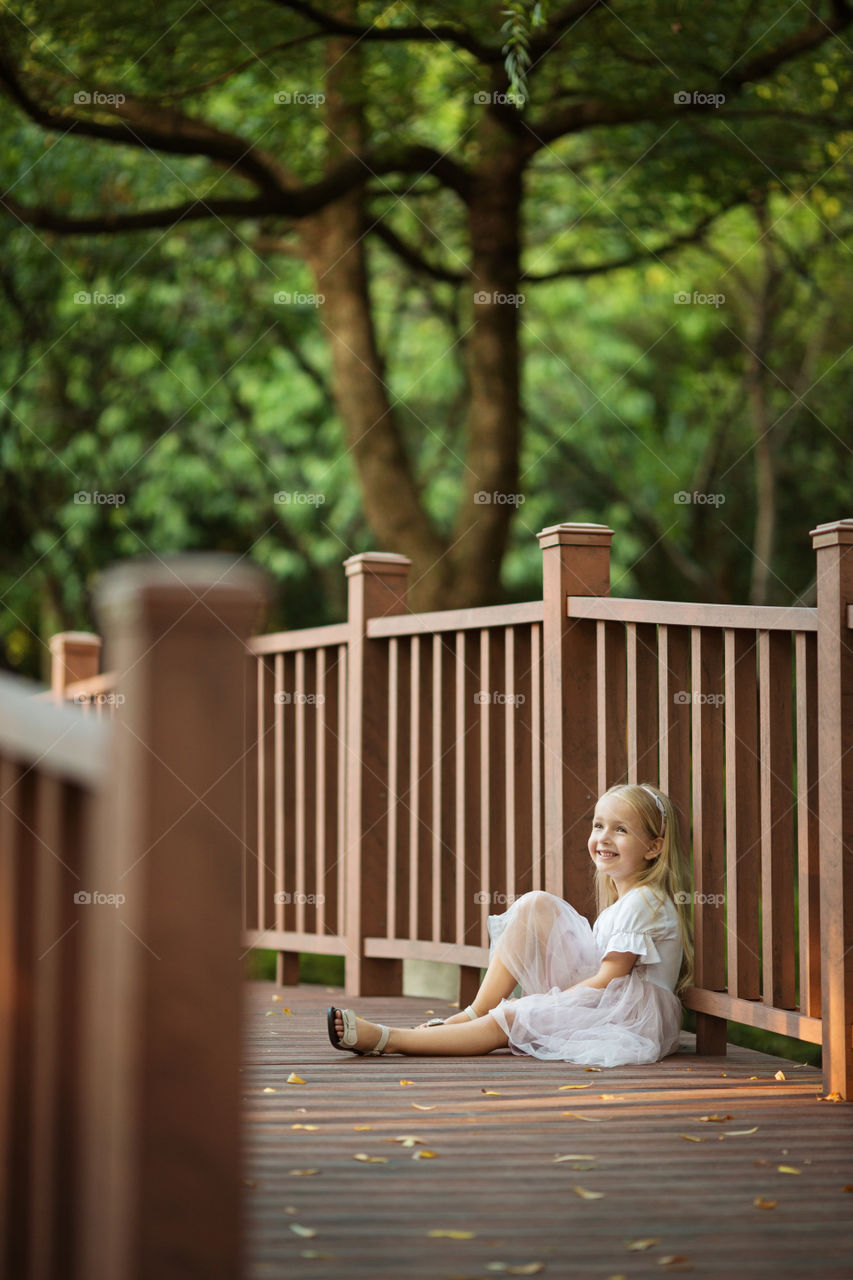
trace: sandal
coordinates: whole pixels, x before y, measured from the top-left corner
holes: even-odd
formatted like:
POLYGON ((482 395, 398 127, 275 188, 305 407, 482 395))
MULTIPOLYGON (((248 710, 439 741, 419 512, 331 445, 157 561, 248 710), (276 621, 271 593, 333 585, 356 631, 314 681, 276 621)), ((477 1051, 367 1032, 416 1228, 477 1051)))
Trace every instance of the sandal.
POLYGON ((337 1049, 367 1056, 383 1054, 390 1035, 390 1028, 379 1023, 381 1034, 376 1046, 369 1050, 362 1050, 354 1047, 357 1041, 356 1020, 356 1014, 350 1009, 339 1009, 330 1006, 327 1011, 327 1025, 330 1042, 337 1049), (339 1039, 335 1025, 335 1016, 339 1011, 342 1015, 343 1023, 343 1034, 339 1039))
MULTIPOLYGON (((430 1027, 440 1025, 444 1025, 446 1020, 441 1018, 432 1018, 422 1025, 425 1027, 430 1027)), ((464 1012, 470 1020, 476 1020, 479 1016, 473 1008, 470 1005, 465 1008, 464 1012)))

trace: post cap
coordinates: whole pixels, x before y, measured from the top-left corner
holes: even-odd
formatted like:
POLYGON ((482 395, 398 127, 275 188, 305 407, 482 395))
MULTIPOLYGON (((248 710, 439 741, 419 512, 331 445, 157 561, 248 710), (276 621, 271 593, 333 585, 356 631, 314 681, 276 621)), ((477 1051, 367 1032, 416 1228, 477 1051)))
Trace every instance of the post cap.
POLYGON ((853 518, 845 518, 820 525, 810 531, 814 549, 829 546, 843 544, 853 544, 853 518))
POLYGON ((145 611, 155 611, 161 616, 174 613, 176 620, 198 606, 201 614, 219 616, 234 609, 259 608, 267 603, 271 594, 271 582, 265 572, 242 559, 225 553, 202 552, 179 555, 163 559, 144 557, 114 564, 103 572, 96 589, 96 609, 100 618, 116 620, 138 616, 145 611))
POLYGON ((67 631, 58 633, 50 637, 49 644, 51 653, 57 653, 64 648, 71 646, 79 648, 95 648, 100 649, 102 642, 101 636, 93 633, 78 631, 67 631))
POLYGON ((537 535, 541 549, 557 545, 577 545, 610 546, 615 532, 608 526, 601 524, 565 522, 544 528, 537 535))
POLYGON ((407 575, 411 566, 411 559, 405 556, 394 553, 368 552, 358 554, 348 557, 343 563, 347 577, 362 573, 372 573, 384 576, 403 576, 407 575))

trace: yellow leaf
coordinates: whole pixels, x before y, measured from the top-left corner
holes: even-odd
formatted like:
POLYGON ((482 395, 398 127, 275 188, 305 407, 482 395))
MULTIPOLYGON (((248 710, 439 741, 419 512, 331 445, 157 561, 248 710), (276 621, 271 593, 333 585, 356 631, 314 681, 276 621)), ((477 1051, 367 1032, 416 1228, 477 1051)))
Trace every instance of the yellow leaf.
POLYGON ((438 1153, 425 1149, 424 1150, 418 1151, 414 1153, 412 1158, 417 1160, 420 1159, 429 1159, 438 1157, 438 1153))
POLYGON ((801 1174, 801 1170, 792 1166, 786 1165, 777 1166, 779 1172, 790 1174, 801 1174))
POLYGON ((579 1113, 567 1112, 562 1112, 563 1117, 573 1118, 589 1122, 603 1122, 606 1117, 597 1117, 587 1116, 579 1113))
POLYGON ((414 1081, 407 1079, 401 1079, 399 1082, 400 1086, 407 1086, 414 1085, 414 1081))
POLYGON ((786 1080, 786 1076, 782 1070, 778 1070, 774 1075, 774 1079, 782 1081, 786 1080))
POLYGON ((372 1129, 372 1125, 355 1125, 353 1127, 354 1131, 367 1131, 372 1129))
POLYGON ((272 997, 272 1002, 280 1002, 283 1000, 283 996, 275 993, 272 997))
POLYGON ((361 1162, 380 1163, 387 1163, 388 1159, 384 1157, 377 1157, 364 1153, 357 1153, 352 1157, 356 1160, 361 1162))
POLYGON ((586 1084, 567 1084, 559 1087, 559 1091, 583 1089, 591 1087, 591 1082, 586 1084))
POLYGON ((818 1100, 822 1100, 834 1102, 838 1102, 842 1101, 840 1093, 836 1091, 834 1091, 826 1095, 818 1095, 818 1100))
POLYGON ((600 1100, 616 1100, 619 1095, 607 1094, 600 1094, 600 1100))
POLYGON ((319 1127, 319 1126, 312 1124, 295 1123, 291 1125, 291 1129, 295 1130, 316 1131, 319 1127))
POLYGON ((758 1125, 750 1129, 739 1131, 727 1131, 725 1136, 741 1136, 753 1134, 758 1130, 758 1125))
POLYGON ((694 1117, 694 1119, 700 1122, 724 1122, 733 1119, 732 1114, 712 1114, 698 1117, 694 1117))
POLYGON ((302 1085, 306 1083, 306 1081, 294 1072, 291 1072, 286 1082, 288 1084, 302 1085))
POLYGON ((291 1169, 289 1172, 290 1176, 310 1176, 319 1174, 319 1169, 291 1169))
POLYGON ((597 1157, 590 1155, 576 1154, 567 1154, 565 1155, 559 1155, 554 1158, 554 1163, 576 1160, 593 1160, 597 1157))
POLYGON ((627 1242, 628 1249, 635 1251, 644 1251, 660 1243, 660 1238, 642 1238, 636 1240, 627 1242))
POLYGON ((470 1231, 449 1229, 433 1229, 428 1232, 429 1238, 445 1238, 458 1240, 463 1239, 472 1239, 476 1237, 476 1233, 470 1231))
POLYGON ((276 1088, 270 1087, 265 1087, 262 1092, 266 1094, 273 1094, 277 1092, 276 1088))
POLYGON ((853 1192, 853 1184, 846 1184, 841 1188, 842 1192, 849 1193, 853 1192))
POLYGON ((592 1191, 576 1185, 572 1187, 572 1190, 580 1197, 588 1200, 600 1198, 604 1198, 605 1193, 592 1191))
POLYGON ((281 1014, 286 1015, 292 1015, 292 1009, 285 1007, 280 1010, 281 1014))
POLYGON ((526 1264, 517 1264, 515 1265, 504 1262, 498 1262, 497 1261, 486 1264, 486 1269, 490 1271, 499 1272, 507 1275, 522 1276, 535 1275, 540 1273, 544 1268, 545 1264, 541 1262, 533 1262, 526 1264))
POLYGON ((701 1143, 707 1140, 700 1137, 679 1133, 681 1134, 676 1135, 681 1138, 692 1142, 701 1143))
POLYGON ((315 1250, 302 1250, 300 1256, 307 1259, 312 1259, 335 1260, 338 1255, 322 1252, 315 1250))
POLYGON ((296 1223, 290 1223, 290 1230, 301 1237, 308 1238, 314 1238, 317 1234, 316 1229, 302 1226, 296 1223))
POLYGON ((588 1066, 583 1069, 588 1072, 597 1072, 601 1070, 601 1068, 596 1066, 588 1066))
POLYGON ((420 1111, 430 1111, 437 1108, 436 1107, 437 1104, 427 1105, 415 1103, 411 1103, 412 1107, 420 1111))
POLYGON ((686 1255, 667 1255, 658 1258, 656 1261, 660 1265, 680 1264, 689 1261, 686 1255))
POLYGON ((385 1139, 388 1142, 396 1142, 400 1143, 405 1147, 412 1147, 417 1144, 423 1144, 423 1140, 413 1135, 403 1135, 397 1137, 385 1139))
POLYGON ((768 1200, 758 1196, 753 1201, 754 1206, 758 1208, 767 1210, 775 1208, 777 1206, 778 1202, 774 1200, 768 1200))
POLYGON ((501 1096, 500 1091, 492 1090, 484 1088, 481 1088, 481 1093, 487 1096, 501 1096))

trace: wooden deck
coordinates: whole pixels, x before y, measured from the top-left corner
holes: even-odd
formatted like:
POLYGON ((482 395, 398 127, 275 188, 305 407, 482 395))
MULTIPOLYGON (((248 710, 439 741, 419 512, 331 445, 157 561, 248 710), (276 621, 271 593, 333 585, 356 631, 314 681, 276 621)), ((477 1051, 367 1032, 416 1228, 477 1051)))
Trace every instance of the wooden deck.
MULTIPOLYGON (((333 988, 247 984, 244 1052, 245 1178, 250 1280, 284 1276, 366 1280, 489 1280, 500 1274, 638 1280, 678 1270, 705 1277, 852 1280, 853 1259, 853 1108, 821 1100, 820 1070, 733 1046, 725 1058, 695 1056, 693 1036, 683 1031, 680 1052, 657 1065, 596 1070, 499 1053, 483 1058, 364 1058, 337 1053, 326 1040, 325 1007, 343 999, 333 988), (629 1241, 656 1240, 643 1251, 629 1249, 629 1241), (778 1203, 773 1209, 755 1207, 757 1197, 778 1203), (395 1140, 408 1135, 420 1140, 412 1147, 395 1140), (306 1084, 286 1084, 292 1072, 306 1084), (434 1232, 471 1233, 459 1239, 434 1232), (358 1161, 358 1153, 383 1161, 358 1161)), ((410 998, 346 1000, 364 1014, 397 1025, 414 1025, 431 1008, 439 1015, 452 1010, 443 1002, 410 998)))

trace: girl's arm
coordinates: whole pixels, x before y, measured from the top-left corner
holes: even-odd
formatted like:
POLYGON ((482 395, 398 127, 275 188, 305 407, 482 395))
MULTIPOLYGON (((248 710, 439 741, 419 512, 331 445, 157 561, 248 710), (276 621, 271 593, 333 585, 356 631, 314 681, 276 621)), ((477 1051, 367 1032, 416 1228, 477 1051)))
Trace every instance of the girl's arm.
MULTIPOLYGON (((597 974, 576 984, 575 987, 584 986, 602 989, 606 987, 612 979, 619 977, 626 976, 631 970, 638 957, 635 953, 625 952, 610 952, 604 958, 597 974)), ((571 990, 575 988, 567 988, 571 990)))

